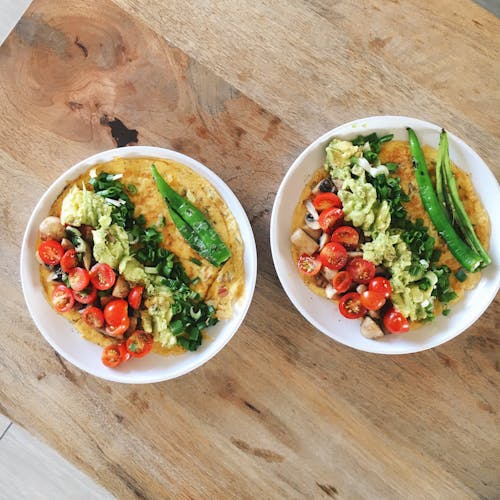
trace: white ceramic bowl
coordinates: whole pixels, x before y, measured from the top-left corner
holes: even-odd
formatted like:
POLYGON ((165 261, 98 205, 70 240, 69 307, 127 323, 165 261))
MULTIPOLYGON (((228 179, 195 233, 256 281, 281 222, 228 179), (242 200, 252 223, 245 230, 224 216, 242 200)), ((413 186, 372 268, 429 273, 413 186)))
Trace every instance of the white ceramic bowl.
POLYGON ((313 173, 324 164, 326 146, 333 137, 349 140, 357 136, 377 132, 380 136, 392 132, 396 139, 407 140, 406 127, 412 127, 417 134, 421 144, 427 144, 437 148, 441 127, 424 121, 406 117, 392 116, 381 116, 356 120, 340 126, 326 133, 306 148, 290 167, 280 186, 273 207, 270 232, 272 254, 276 270, 285 292, 298 310, 311 324, 328 336, 348 346, 364 351, 383 354, 400 354, 416 352, 437 346, 453 338, 468 328, 478 319, 495 297, 500 286, 500 227, 492 218, 500 212, 500 189, 495 177, 478 155, 458 137, 448 132, 451 160, 472 176, 472 181, 491 219, 490 253, 493 263, 483 271, 481 280, 476 288, 468 292, 463 300, 453 306, 449 317, 441 316, 432 323, 403 335, 387 335, 377 341, 367 339, 360 334, 360 322, 343 318, 335 304, 312 293, 301 280, 291 255, 290 246, 290 237, 292 216, 303 189, 313 173))
POLYGON ((253 233, 244 209, 230 188, 212 171, 194 159, 173 151, 157 147, 135 146, 104 151, 82 161, 68 170, 55 181, 39 201, 29 221, 23 240, 21 258, 21 278, 24 295, 30 312, 38 328, 48 342, 60 355, 79 368, 93 375, 112 381, 137 384, 157 382, 174 378, 187 373, 202 365, 220 351, 237 331, 247 312, 254 292, 257 267, 256 247, 253 233), (54 311, 45 298, 39 276, 39 267, 34 254, 39 224, 47 215, 50 207, 67 183, 76 178, 94 165, 118 158, 154 157, 174 160, 189 167, 204 177, 214 186, 225 201, 238 222, 244 245, 245 288, 243 296, 235 306, 232 319, 220 322, 206 331, 209 337, 197 351, 179 355, 165 356, 154 354, 125 363, 114 369, 105 367, 101 361, 102 348, 81 338, 69 321, 54 311))

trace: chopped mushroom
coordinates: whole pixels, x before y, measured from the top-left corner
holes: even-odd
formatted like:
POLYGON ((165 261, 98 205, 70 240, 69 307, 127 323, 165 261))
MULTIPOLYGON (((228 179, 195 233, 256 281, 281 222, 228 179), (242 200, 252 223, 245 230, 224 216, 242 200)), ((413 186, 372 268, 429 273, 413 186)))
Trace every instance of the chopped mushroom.
POLYGON ((63 238, 61 241, 61 244, 64 250, 66 251, 72 249, 74 249, 74 246, 72 242, 67 238, 63 238))
POLYGON ((369 339, 378 339, 384 336, 384 334, 382 330, 376 322, 369 316, 365 316, 361 323, 361 332, 363 336, 369 339))
POLYGON ((40 235, 41 239, 44 240, 51 239, 55 240, 60 241, 65 237, 65 226, 61 222, 60 218, 55 216, 49 216, 42 221, 39 227, 40 235))
POLYGON ((307 226, 308 225, 303 225, 305 226, 302 226, 303 231, 307 233, 310 237, 317 241, 319 240, 322 234, 322 230, 320 229, 313 229, 307 226))
POLYGON ((128 295, 130 288, 127 282, 123 276, 119 275, 117 279, 112 292, 112 296, 119 298, 125 299, 128 295))
POLYGON ((291 236, 291 243, 298 249, 299 253, 305 253, 311 255, 315 253, 319 247, 318 243, 301 229, 299 227, 291 236))

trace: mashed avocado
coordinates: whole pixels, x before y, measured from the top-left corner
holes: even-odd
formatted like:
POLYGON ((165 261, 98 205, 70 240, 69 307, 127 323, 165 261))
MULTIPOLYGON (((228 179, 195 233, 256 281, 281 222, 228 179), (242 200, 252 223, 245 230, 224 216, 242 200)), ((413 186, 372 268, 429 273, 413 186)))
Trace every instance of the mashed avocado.
POLYGON ((129 242, 127 232, 120 226, 113 224, 108 227, 102 227, 96 230, 92 231, 94 245, 93 250, 93 254, 96 261, 100 263, 105 263, 115 269, 118 268, 122 260, 129 255, 129 242))
POLYGON ((95 228, 99 226, 105 227, 111 225, 111 206, 100 196, 91 191, 84 189, 80 189, 75 185, 70 188, 62 202, 60 219, 62 223, 67 225, 78 226, 83 224, 91 226, 95 228))
POLYGON ((426 309, 429 305, 434 303, 434 298, 431 294, 437 279, 436 275, 431 271, 423 272, 416 274, 411 274, 409 270, 412 262, 412 254, 398 232, 391 230, 377 234, 373 240, 362 244, 363 258, 372 262, 376 265, 382 265, 391 272, 390 280, 393 291, 390 298, 398 310, 413 321, 425 319, 428 315, 426 309), (428 279, 430 287, 423 291, 416 282, 424 277, 428 279))
POLYGON ((401 237, 400 230, 390 229, 391 219, 389 201, 377 199, 377 190, 366 178, 367 172, 377 175, 388 175, 387 167, 372 167, 362 155, 362 150, 348 141, 333 139, 326 149, 326 159, 325 168, 334 180, 339 179, 343 181, 342 187, 337 192, 343 204, 345 219, 363 230, 365 235, 373 239, 361 245, 364 259, 385 267, 392 274, 390 279, 393 291, 390 298, 397 309, 413 321, 425 319, 430 313, 435 298, 431 295, 438 278, 432 271, 426 271, 428 263, 423 264, 419 272, 409 273, 412 266, 412 253, 401 237), (425 277, 429 285, 424 291, 418 282, 425 277))
POLYGON ((142 316, 144 329, 148 328, 150 333, 152 333, 155 340, 161 343, 163 347, 170 347, 176 344, 176 338, 170 330, 169 326, 172 316, 171 306, 173 302, 172 295, 169 289, 163 286, 154 286, 153 290, 151 290, 154 294, 148 297, 145 301, 145 305, 147 308, 147 314, 148 318, 144 321, 145 314, 142 316))
POLYGON ((168 287, 161 284, 162 278, 156 275, 146 273, 145 268, 141 263, 131 256, 126 256, 121 261, 119 265, 119 272, 127 281, 145 286, 145 299, 144 304, 147 310, 141 312, 141 318, 144 331, 152 334, 155 340, 161 343, 163 347, 170 347, 176 344, 176 339, 170 330, 169 326, 172 316, 172 311, 171 307, 173 303, 172 293, 168 287))
POLYGON ((366 172, 357 162, 361 152, 357 146, 353 146, 351 142, 333 139, 327 149, 325 168, 329 171, 332 179, 340 179, 344 181, 342 187, 337 193, 343 204, 345 220, 352 222, 355 227, 360 227, 366 235, 370 235, 386 231, 391 221, 387 200, 378 201, 375 187, 366 180, 366 172))
POLYGON ((145 271, 144 266, 138 261, 134 258, 130 256, 126 256, 120 261, 118 268, 120 274, 128 281, 135 284, 148 285, 150 281, 150 277, 145 271))

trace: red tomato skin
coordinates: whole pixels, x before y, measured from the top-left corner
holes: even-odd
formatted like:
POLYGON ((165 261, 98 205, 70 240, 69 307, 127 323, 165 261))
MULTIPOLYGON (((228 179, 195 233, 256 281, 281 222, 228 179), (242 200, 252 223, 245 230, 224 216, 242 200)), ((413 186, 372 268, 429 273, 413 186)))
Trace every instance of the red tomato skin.
POLYGON ((73 308, 75 300, 72 293, 71 289, 62 284, 55 287, 52 293, 52 302, 56 310, 61 313, 70 311, 73 308))
POLYGON ((87 270, 83 268, 79 267, 75 267, 68 272, 68 278, 71 288, 76 291, 81 291, 85 289, 89 285, 90 281, 90 276, 87 270))
POLYGON ((128 302, 131 307, 136 310, 138 310, 141 304, 144 287, 139 285, 137 285, 130 290, 128 297, 128 302))
POLYGON ((85 323, 89 326, 95 329, 100 328, 104 325, 104 316, 102 310, 95 306, 87 306, 82 313, 82 318, 85 323))
POLYGON ((122 342, 119 344, 120 352, 122 357, 122 361, 128 361, 131 357, 130 353, 127 350, 126 346, 126 342, 122 342))
POLYGON ((389 333, 394 334, 400 334, 408 332, 410 328, 409 322, 408 321, 401 312, 394 308, 392 308, 384 315, 383 322, 384 326, 389 333))
POLYGON ((114 368, 120 365, 122 361, 121 349, 119 344, 114 344, 105 347, 101 355, 101 359, 103 364, 108 367, 114 368))
POLYGON ((342 208, 342 203, 339 197, 335 194, 331 192, 326 192, 324 193, 318 193, 313 199, 313 204, 317 211, 322 211, 334 207, 338 208, 342 208))
POLYGON ((299 258, 297 264, 298 269, 300 274, 304 276, 309 277, 317 275, 321 269, 322 264, 318 259, 310 255, 303 253, 299 258))
POLYGON ((374 278, 375 272, 375 265, 371 262, 364 259, 360 257, 354 257, 347 265, 347 270, 351 275, 354 281, 361 284, 368 284, 370 280, 374 278))
POLYGON ((333 286, 338 293, 343 293, 347 291, 350 287, 352 283, 352 279, 350 275, 347 271, 339 271, 335 276, 332 281, 333 286))
POLYGON ((334 242, 330 242, 325 245, 321 251, 319 255, 319 259, 322 265, 330 269, 337 270, 341 269, 346 265, 348 257, 346 249, 340 244, 334 242))
POLYGON ((345 317, 349 319, 356 319, 364 316, 367 312, 366 308, 361 304, 360 297, 359 293, 355 292, 351 292, 346 294, 340 299, 339 304, 339 310, 341 314, 345 317))
POLYGON ((68 273, 72 269, 78 266, 79 262, 77 253, 75 249, 70 249, 65 252, 60 261, 62 271, 68 273))
POLYGON ((73 296, 76 301, 83 304, 89 304, 95 301, 97 297, 97 290, 91 285, 85 289, 80 291, 73 290, 73 296))
POLYGON ((321 212, 318 219, 318 222, 321 228, 325 232, 330 233, 339 221, 343 220, 344 214, 342 208, 332 207, 321 212))
POLYGON ((102 263, 97 263, 91 268, 90 273, 90 280, 94 287, 98 290, 107 290, 111 288, 114 284, 116 280, 116 275, 114 271, 108 264, 102 263))
POLYGON ((349 226, 340 226, 333 231, 330 241, 337 242, 343 245, 346 249, 350 250, 354 250, 358 247, 359 243, 359 233, 353 227, 349 226))
POLYGON ((386 296, 384 297, 389 298, 392 292, 392 287, 390 282, 387 278, 380 276, 376 276, 369 282, 368 289, 371 290, 382 293, 386 296))
POLYGON ((382 308, 386 302, 386 298, 384 293, 378 292, 371 290, 366 290, 360 294, 361 304, 367 309, 371 311, 376 311, 382 308))
POLYGON ((123 322, 116 326, 110 325, 106 325, 105 330, 107 335, 114 337, 118 339, 123 339, 123 337, 125 333, 128 329, 130 325, 130 320, 127 316, 123 321, 123 322))
POLYGON ((38 254, 41 259, 45 264, 53 266, 59 264, 60 261, 64 254, 64 250, 60 242, 53 240, 46 240, 41 242, 38 248, 38 254))
POLYGON ((113 327, 117 327, 121 325, 128 317, 128 303, 123 299, 114 299, 107 303, 104 309, 104 317, 107 324, 113 327))
POLYGON ((139 358, 143 357, 150 352, 153 344, 153 337, 149 334, 143 331, 137 330, 127 339, 126 344, 126 348, 131 357, 139 358), (143 347, 140 352, 131 349, 131 345, 137 342, 139 340, 143 347))

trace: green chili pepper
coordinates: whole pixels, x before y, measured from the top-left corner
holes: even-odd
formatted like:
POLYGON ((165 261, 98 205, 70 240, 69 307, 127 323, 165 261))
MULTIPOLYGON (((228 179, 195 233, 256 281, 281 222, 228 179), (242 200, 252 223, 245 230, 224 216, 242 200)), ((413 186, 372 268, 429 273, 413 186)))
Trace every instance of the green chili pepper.
POLYGON ((154 164, 151 167, 153 177, 160 193, 165 199, 171 216, 174 223, 177 227, 190 246, 209 262, 216 266, 220 266, 231 257, 231 253, 229 249, 221 239, 200 210, 170 187, 164 179, 160 175, 154 164))
POLYGON ((475 271, 481 265, 482 261, 481 257, 465 243, 461 239, 451 224, 443 207, 439 202, 434 189, 420 144, 415 133, 411 128, 407 128, 409 136, 410 149, 413 159, 415 174, 422 202, 439 235, 443 238, 451 252, 462 266, 469 271, 475 271))
MULTIPOLYGON (((481 257, 482 261, 481 267, 485 267, 491 263, 491 259, 481 243, 475 232, 471 222, 460 198, 455 178, 453 174, 450 161, 447 135, 445 130, 443 129, 440 136, 439 152, 436 170, 439 164, 442 169, 442 174, 444 182, 441 188, 444 194, 443 198, 445 199, 452 218, 451 222, 455 224, 461 232, 469 245, 481 257)), ((436 188, 439 196, 439 189, 436 183, 436 188)))

